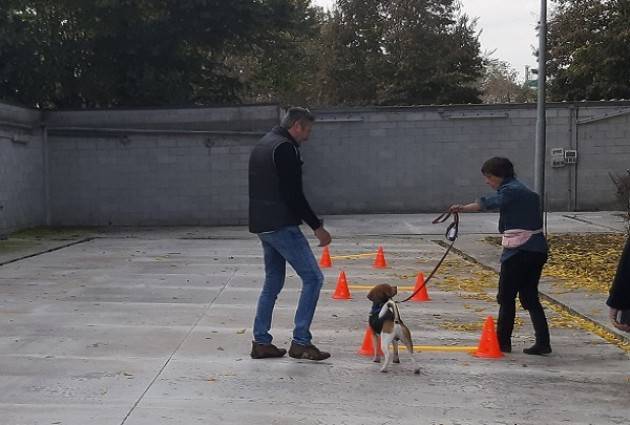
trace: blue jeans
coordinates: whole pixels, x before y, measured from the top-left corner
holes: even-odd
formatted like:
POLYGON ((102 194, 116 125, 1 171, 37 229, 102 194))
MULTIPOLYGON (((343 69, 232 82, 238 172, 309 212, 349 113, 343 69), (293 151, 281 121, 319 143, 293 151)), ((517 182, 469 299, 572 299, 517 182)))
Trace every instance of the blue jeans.
POLYGON ((302 289, 294 321, 293 342, 302 345, 310 345, 312 337, 310 331, 310 326, 314 315, 323 281, 323 275, 305 237, 298 226, 289 226, 273 232, 258 234, 264 250, 265 276, 264 286, 259 297, 253 331, 255 343, 270 344, 273 338, 270 333, 273 310, 278 295, 284 286, 287 262, 293 267, 302 280, 302 289))

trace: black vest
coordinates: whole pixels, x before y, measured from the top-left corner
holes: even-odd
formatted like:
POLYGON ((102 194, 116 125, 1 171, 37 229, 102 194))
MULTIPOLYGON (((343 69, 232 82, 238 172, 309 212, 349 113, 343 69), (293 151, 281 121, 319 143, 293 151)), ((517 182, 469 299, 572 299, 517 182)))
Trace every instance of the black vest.
POLYGON ((302 220, 291 211, 282 196, 280 189, 279 179, 274 161, 274 151, 281 143, 289 143, 295 148, 296 156, 299 160, 299 152, 289 138, 283 134, 284 129, 275 128, 262 138, 254 148, 250 156, 249 165, 249 232, 256 233, 274 231, 283 227, 301 224, 302 220))

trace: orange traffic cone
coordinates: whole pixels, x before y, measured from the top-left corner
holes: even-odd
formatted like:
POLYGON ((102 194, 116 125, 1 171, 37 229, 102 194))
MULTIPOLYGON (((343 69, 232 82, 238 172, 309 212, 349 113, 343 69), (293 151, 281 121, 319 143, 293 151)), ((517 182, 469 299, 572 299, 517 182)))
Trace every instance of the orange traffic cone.
POLYGON ((428 294, 426 287, 423 273, 419 272, 417 276, 414 292, 420 288, 422 288, 409 300, 413 301, 420 302, 430 301, 431 300, 428 294))
MULTIPOLYGON (((366 330, 363 342, 361 347, 358 352, 359 355, 366 356, 374 356, 375 353, 373 345, 373 334, 372 330, 369 325, 366 330)), ((377 348, 379 355, 383 356, 384 354, 382 351, 380 344, 380 337, 377 338, 378 346, 377 348)))
POLYGON ((337 284, 336 289, 332 297, 334 299, 346 300, 351 299, 351 295, 348 286, 345 273, 344 271, 341 271, 338 280, 337 284))
POLYGON ((478 348, 473 355, 477 357, 488 358, 500 358, 504 356, 500 349, 497 335, 495 329, 493 317, 489 315, 484 323, 478 348))
POLYGON ((375 260, 373 264, 374 269, 375 268, 385 268, 387 267, 387 263, 384 256, 383 247, 379 246, 375 260))
POLYGON ((330 255, 328 246, 325 246, 323 250, 319 265, 323 268, 328 268, 332 267, 332 261, 330 255))

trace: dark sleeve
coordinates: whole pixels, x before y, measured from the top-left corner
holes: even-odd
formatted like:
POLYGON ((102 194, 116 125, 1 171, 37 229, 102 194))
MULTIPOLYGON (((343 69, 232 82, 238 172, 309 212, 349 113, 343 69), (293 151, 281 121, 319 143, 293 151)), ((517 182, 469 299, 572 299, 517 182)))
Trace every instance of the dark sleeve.
POLYGON ((483 196, 479 198, 478 203, 480 206, 482 211, 499 210, 503 206, 511 202, 514 198, 515 194, 514 190, 507 186, 502 186, 495 194, 487 196, 483 196))
POLYGON ((287 142, 279 145, 274 152, 274 160, 280 183, 280 191, 287 204, 293 213, 305 222, 314 230, 321 227, 321 222, 314 213, 311 208, 303 193, 302 180, 301 161, 294 146, 287 142))
POLYGON ((630 239, 627 239, 619 262, 614 280, 610 288, 609 297, 606 303, 610 307, 623 310, 630 309, 630 239))
POLYGON ((480 197, 477 201, 480 207, 483 212, 491 210, 498 210, 502 204, 503 198, 502 194, 498 193, 492 195, 480 197))

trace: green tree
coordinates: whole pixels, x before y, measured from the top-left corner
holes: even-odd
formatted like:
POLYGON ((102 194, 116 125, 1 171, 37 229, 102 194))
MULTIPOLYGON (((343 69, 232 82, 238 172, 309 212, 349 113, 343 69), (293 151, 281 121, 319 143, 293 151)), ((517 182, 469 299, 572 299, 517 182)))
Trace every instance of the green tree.
POLYGON ((557 0, 557 6, 550 21, 549 54, 550 93, 553 100, 593 100, 617 98, 630 98, 630 0, 557 0))
POLYGON ((239 55, 284 29, 276 18, 278 9, 294 0, 236 0, 227 2, 220 0, 103 0, 93 1, 71 0, 0 0, 0 98, 43 107, 88 107, 225 103, 239 101, 244 93, 245 85, 237 71, 230 66, 229 57, 239 55))
POLYGON ((376 104, 383 91, 383 84, 386 64, 383 50, 384 17, 386 12, 383 0, 338 0, 337 5, 323 27, 321 37, 321 49, 318 78, 322 88, 317 97, 318 103, 329 104, 376 104))
POLYGON ((453 0, 338 0, 336 8, 322 36, 324 46, 322 79, 327 93, 321 97, 329 102, 352 104, 385 104, 460 103, 479 102, 479 92, 475 84, 482 75, 483 63, 480 55, 478 37, 474 29, 474 23, 461 14, 459 4, 453 0))
POLYGON ((339 0, 332 13, 326 15, 307 0, 96 0, 0 0, 0 99, 49 108, 66 107, 76 108, 122 106, 208 104, 263 101, 297 104, 403 104, 479 102, 479 91, 474 83, 481 76, 482 66, 474 23, 461 14, 456 0, 339 0))
POLYGON ((258 35, 248 49, 237 52, 238 56, 232 57, 228 60, 237 69, 241 81, 246 87, 245 102, 278 102, 286 104, 301 104, 311 101, 317 90, 316 72, 319 59, 319 44, 320 30, 325 17, 323 10, 312 6, 310 0, 274 0, 267 2, 269 7, 269 17, 265 25, 267 29, 258 35))
POLYGON ((486 64, 484 74, 481 83, 482 98, 483 103, 513 103, 532 102, 536 100, 536 91, 530 87, 518 83, 518 77, 517 73, 507 62, 495 59, 486 59, 486 64))
POLYGON ((397 0, 389 2, 390 18, 385 38, 385 50, 391 75, 383 103, 388 104, 468 103, 476 103, 480 101, 476 83, 482 74, 483 66, 478 39, 474 31, 474 25, 466 15, 459 15, 459 4, 450 0, 397 0))

